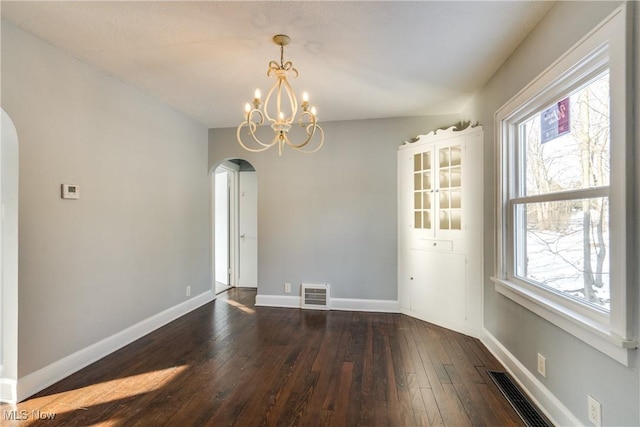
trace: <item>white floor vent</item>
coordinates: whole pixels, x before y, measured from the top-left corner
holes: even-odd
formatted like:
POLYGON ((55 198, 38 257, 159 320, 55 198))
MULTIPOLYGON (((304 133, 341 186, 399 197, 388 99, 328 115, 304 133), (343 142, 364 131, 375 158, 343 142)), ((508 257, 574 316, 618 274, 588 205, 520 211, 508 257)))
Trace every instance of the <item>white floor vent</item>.
POLYGON ((329 284, 302 284, 301 308, 306 309, 325 310, 329 310, 329 284))

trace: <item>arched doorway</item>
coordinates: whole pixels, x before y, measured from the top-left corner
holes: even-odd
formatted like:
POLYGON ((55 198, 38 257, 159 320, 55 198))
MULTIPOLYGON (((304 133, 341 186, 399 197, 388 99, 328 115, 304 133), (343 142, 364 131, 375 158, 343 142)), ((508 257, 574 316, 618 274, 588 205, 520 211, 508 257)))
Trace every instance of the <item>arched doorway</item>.
POLYGON ((216 294, 232 287, 242 287, 257 288, 257 182, 255 168, 248 162, 241 159, 229 159, 220 163, 212 172, 213 207, 212 211, 213 249, 213 272, 216 294))
POLYGON ((0 401, 14 403, 17 399, 18 360, 18 166, 18 139, 15 127, 6 112, 2 109, 0 160, 0 198, 2 217, 0 224, 0 321, 0 401))

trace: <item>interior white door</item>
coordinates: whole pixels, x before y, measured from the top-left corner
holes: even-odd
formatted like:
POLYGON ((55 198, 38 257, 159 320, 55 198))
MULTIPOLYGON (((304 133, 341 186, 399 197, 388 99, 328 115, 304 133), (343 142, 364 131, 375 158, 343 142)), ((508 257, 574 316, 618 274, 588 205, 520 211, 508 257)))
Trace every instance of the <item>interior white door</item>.
POLYGON ((240 171, 239 176, 239 266, 238 286, 243 287, 257 287, 257 181, 257 176, 255 171, 240 171))
POLYGON ((229 171, 219 167, 215 174, 215 216, 214 220, 215 226, 215 280, 217 284, 224 286, 230 286, 230 242, 229 238, 230 214, 229 216, 230 208, 229 202, 230 198, 229 187, 229 171))

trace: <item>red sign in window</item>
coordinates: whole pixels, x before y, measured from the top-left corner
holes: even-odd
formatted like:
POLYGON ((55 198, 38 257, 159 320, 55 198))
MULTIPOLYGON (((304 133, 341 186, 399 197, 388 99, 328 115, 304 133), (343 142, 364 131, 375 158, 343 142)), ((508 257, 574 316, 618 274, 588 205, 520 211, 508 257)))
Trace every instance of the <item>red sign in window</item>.
POLYGON ((541 114, 541 143, 544 143, 570 132, 570 109, 569 98, 565 98, 557 103, 557 104, 545 110, 541 114))

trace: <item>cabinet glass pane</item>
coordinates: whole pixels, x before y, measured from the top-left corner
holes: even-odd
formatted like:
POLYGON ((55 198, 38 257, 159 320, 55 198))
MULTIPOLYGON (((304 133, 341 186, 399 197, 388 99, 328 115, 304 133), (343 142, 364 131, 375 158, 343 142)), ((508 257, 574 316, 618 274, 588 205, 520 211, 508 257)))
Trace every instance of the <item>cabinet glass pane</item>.
POLYGON ((431 216, 429 211, 424 211, 423 214, 423 228, 428 229, 432 228, 431 227, 431 216))
POLYGON ((453 187, 461 187, 461 168, 462 167, 458 166, 456 167, 452 167, 450 173, 450 186, 453 187))
POLYGON ((414 171, 421 171, 422 169, 422 154, 420 153, 414 155, 414 171))
POLYGON ((430 151, 422 153, 423 157, 422 165, 423 169, 424 170, 429 171, 427 170, 431 170, 431 152, 430 151))
POLYGON ((450 162, 451 166, 457 166, 461 165, 461 157, 462 151, 460 146, 453 146, 455 147, 451 147, 450 155, 451 157, 450 162))
POLYGON ((422 192, 416 191, 418 192, 414 192, 414 209, 417 210, 422 209, 422 192))
POLYGON ((415 175, 414 173, 414 189, 415 191, 419 191, 422 190, 422 176, 420 173, 416 173, 415 175))
POLYGON ((426 209, 431 209, 431 192, 423 192, 423 208, 426 209))
POLYGON ((447 146, 447 148, 441 148, 439 151, 439 167, 448 167, 450 164, 450 150, 447 146))
POLYGON ((445 169, 444 170, 440 170, 439 176, 439 180, 440 188, 446 188, 450 187, 449 169, 445 169))
POLYGON ((448 211, 440 210, 440 227, 438 227, 442 230, 448 230, 450 229, 449 222, 449 213, 448 211))
POLYGON ((458 208, 454 210, 450 211, 451 227, 451 229, 456 230, 461 230, 461 223, 462 225, 461 218, 461 212, 458 208))
POLYGON ((422 176, 422 189, 425 190, 429 190, 432 188, 431 181, 431 176, 430 172, 424 172, 422 176))
POLYGON ((448 190, 440 190, 439 194, 440 208, 443 209, 448 209, 450 206, 450 195, 448 190))
POLYGON ((461 190, 457 189, 458 190, 452 190, 450 193, 450 204, 451 208, 455 208, 460 209, 461 207, 461 190))
POLYGON ((415 211, 414 214, 414 227, 417 229, 422 228, 422 212, 420 211, 415 211))

